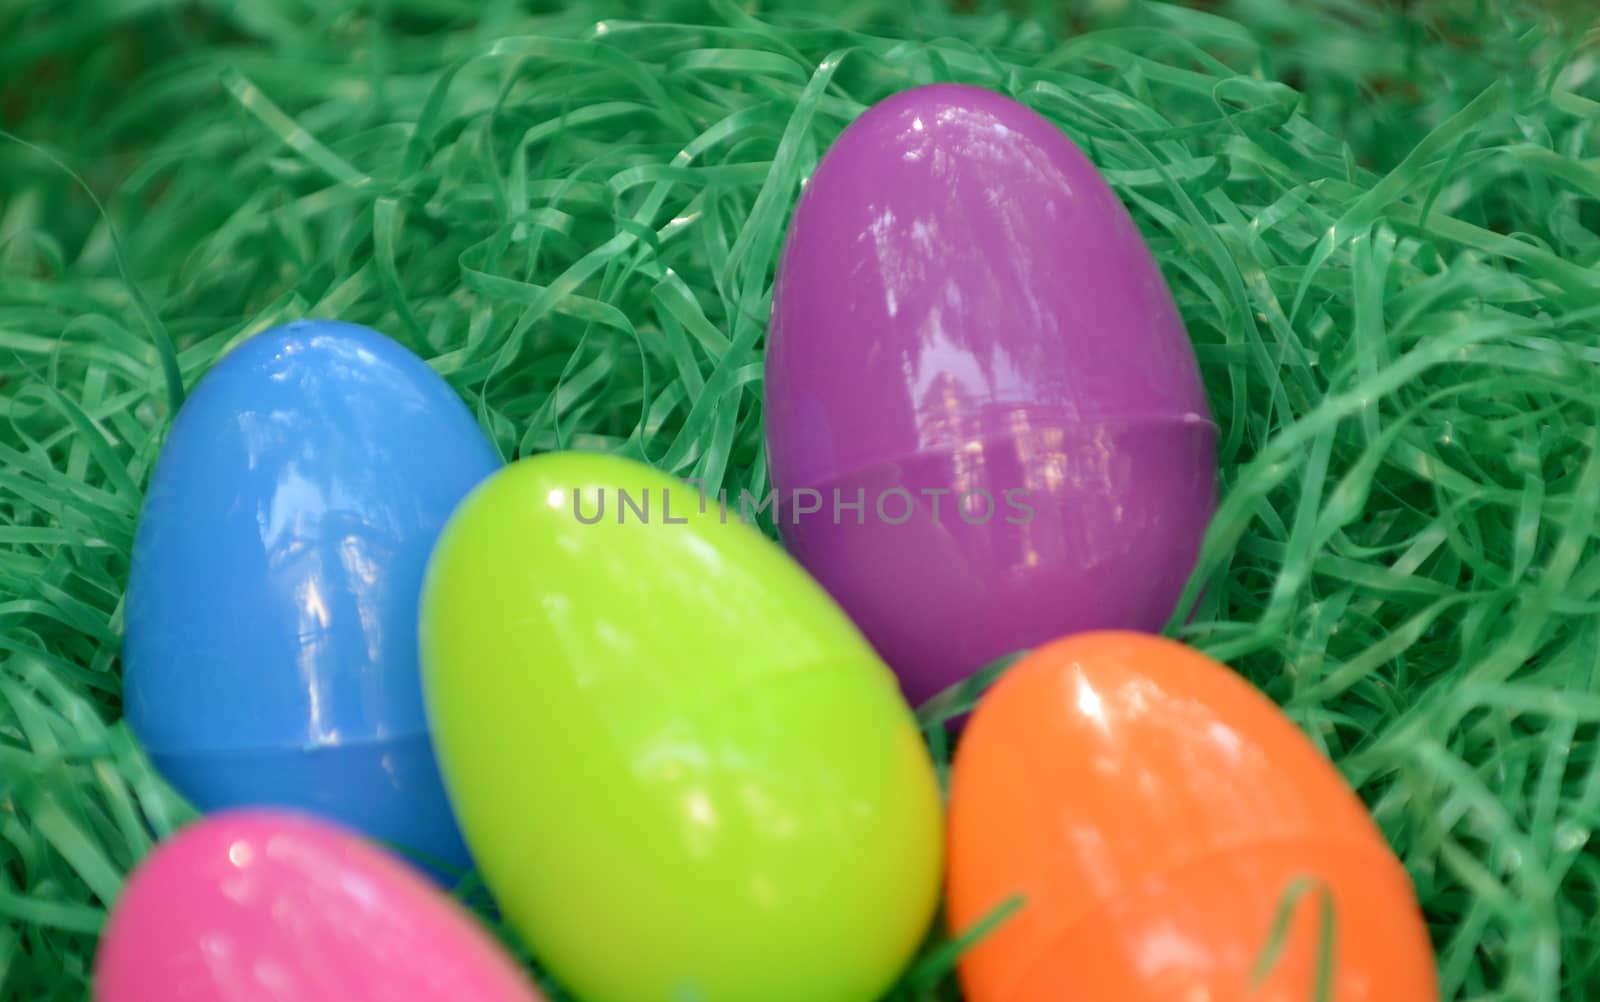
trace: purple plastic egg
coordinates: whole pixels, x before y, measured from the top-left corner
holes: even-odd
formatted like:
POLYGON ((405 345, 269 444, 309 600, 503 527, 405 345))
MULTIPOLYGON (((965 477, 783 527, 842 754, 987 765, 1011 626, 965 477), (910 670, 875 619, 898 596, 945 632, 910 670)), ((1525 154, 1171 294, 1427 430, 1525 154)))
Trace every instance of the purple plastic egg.
POLYGON ((935 85, 902 92, 873 107, 843 132, 810 178, 791 223, 776 279, 765 369, 767 446, 781 530, 791 551, 847 610, 899 676, 907 698, 917 705, 997 658, 1064 634, 1091 629, 1159 630, 1173 612, 1216 504, 1216 434, 1192 347, 1165 281, 1129 214, 1085 155, 1047 119, 1005 96, 969 86, 935 85))

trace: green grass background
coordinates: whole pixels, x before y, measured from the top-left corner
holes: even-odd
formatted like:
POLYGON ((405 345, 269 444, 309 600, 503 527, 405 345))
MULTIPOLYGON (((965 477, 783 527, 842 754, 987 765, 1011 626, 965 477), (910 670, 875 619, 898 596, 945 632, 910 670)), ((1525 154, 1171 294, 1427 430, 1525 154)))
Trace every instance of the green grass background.
MULTIPOLYGON (((940 79, 1007 91, 1055 121, 1088 151, 1135 214, 1183 309, 1220 423, 1224 497, 1190 593, 1202 596, 1184 638, 1238 668, 1286 708, 1357 787, 1413 876, 1435 938, 1445 999, 1507 1001, 1599 998, 1600 652, 1600 38, 1590 1, 1417 0, 1403 8, 1356 0, 1217 0, 1200 8, 1130 0, 1060 4, 582 0, 563 9, 505 0, 0 1, 0 991, 0 1000, 84 998, 97 931, 129 867, 190 812, 153 774, 119 717, 118 652, 128 554, 143 487, 177 403, 221 353, 250 333, 299 316, 326 315, 378 326, 420 353, 465 396, 506 457, 562 447, 615 449, 730 489, 764 490, 760 360, 772 269, 799 183, 846 122, 892 91, 940 79)), ((897 997, 952 999, 947 949, 933 941, 897 997)))

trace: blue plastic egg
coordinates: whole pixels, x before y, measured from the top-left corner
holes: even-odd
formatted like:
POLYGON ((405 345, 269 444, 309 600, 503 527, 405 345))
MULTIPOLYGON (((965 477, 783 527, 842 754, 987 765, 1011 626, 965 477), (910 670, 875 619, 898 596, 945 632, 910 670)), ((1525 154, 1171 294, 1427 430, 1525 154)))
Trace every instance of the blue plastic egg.
POLYGON ((153 473, 135 539, 128 586, 123 654, 125 715, 158 771, 202 812, 246 805, 299 808, 349 826, 450 869, 470 864, 437 770, 422 701, 417 649, 417 607, 424 568, 437 535, 459 500, 501 464, 495 449, 453 389, 418 357, 376 331, 346 323, 305 320, 260 333, 237 346, 206 375, 181 409, 153 473))

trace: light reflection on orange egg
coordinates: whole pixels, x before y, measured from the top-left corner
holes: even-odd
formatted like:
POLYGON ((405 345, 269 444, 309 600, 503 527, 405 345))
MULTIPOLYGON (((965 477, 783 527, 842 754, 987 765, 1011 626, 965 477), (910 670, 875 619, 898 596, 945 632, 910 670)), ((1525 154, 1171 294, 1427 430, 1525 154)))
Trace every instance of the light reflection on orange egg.
POLYGON ((1279 709, 1230 669, 1176 642, 1132 632, 1082 633, 1039 648, 1012 668, 981 702, 957 749, 952 775, 948 863, 948 915, 953 933, 965 932, 1018 896, 1023 904, 961 960, 961 980, 968 1002, 1058 1002, 1062 1000, 1307 1002, 1314 998, 1319 964, 1332 964, 1332 1002, 1431 1002, 1438 994, 1430 942, 1407 875, 1364 807, 1327 760, 1279 709), (1257 971, 1284 907, 1292 908, 1282 951, 1266 972, 1257 971), (1325 956, 1320 943, 1326 904, 1332 904, 1333 952, 1325 956))

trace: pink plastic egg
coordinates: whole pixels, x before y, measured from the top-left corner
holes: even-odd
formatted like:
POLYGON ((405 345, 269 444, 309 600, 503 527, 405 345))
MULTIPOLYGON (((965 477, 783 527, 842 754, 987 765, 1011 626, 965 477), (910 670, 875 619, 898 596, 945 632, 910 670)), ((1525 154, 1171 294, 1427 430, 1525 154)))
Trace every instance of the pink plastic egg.
POLYGON ((96 959, 93 995, 96 1002, 523 1002, 542 1000, 516 964, 467 913, 405 864, 360 837, 321 821, 279 811, 239 811, 214 814, 163 842, 134 872, 111 914, 96 959))

